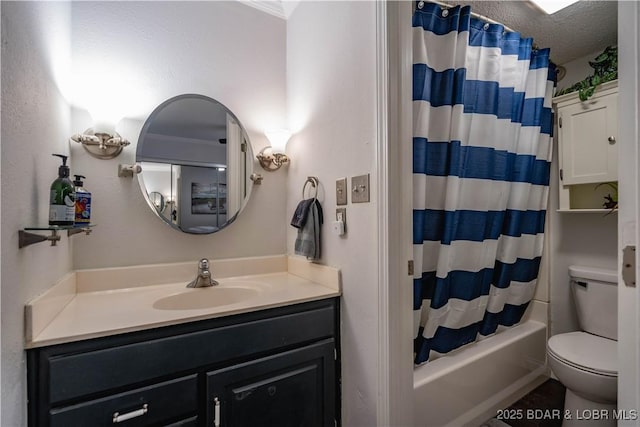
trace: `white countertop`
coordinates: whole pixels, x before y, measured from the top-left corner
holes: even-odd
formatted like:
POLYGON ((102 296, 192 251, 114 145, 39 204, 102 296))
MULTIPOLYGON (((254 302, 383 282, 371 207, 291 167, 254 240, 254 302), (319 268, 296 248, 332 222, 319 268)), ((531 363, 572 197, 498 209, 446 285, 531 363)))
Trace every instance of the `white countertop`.
MULTIPOLYGON (((288 267, 286 271, 219 278, 220 285, 216 287, 191 289, 186 288, 187 281, 154 285, 135 286, 122 288, 120 283, 114 283, 113 289, 108 289, 97 274, 88 274, 85 270, 81 285, 74 274, 61 281, 52 289, 26 306, 26 349, 81 340, 242 313, 322 299, 340 295, 339 271, 333 268, 310 263, 290 256, 284 262, 288 267), (201 308, 179 309, 160 309, 153 306, 158 300, 178 294, 189 293, 201 293, 206 299, 208 293, 215 292, 221 288, 248 287, 251 291, 246 299, 228 304, 201 308), (96 286, 89 286, 85 283, 92 277, 96 278, 96 286)), ((96 272, 107 277, 113 277, 113 271, 103 269, 96 272)), ((118 275, 127 274, 127 269, 118 269, 118 275)), ((244 259, 241 264, 247 265, 253 259, 244 259)), ((155 270, 165 267, 153 266, 155 270)))

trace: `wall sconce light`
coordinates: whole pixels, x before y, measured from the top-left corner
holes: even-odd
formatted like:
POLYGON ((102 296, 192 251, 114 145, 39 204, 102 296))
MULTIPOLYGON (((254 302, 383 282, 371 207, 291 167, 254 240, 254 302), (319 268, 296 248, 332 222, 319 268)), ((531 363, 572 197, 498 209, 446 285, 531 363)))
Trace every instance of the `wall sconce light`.
POLYGON ((84 131, 84 133, 71 136, 71 140, 82 144, 86 151, 92 156, 101 159, 111 159, 116 157, 121 153, 123 148, 129 145, 129 141, 119 135, 115 130, 115 126, 103 125, 95 125, 94 128, 90 128, 84 131))
POLYGON ((270 172, 278 169, 290 161, 285 152, 285 148, 288 141, 291 136, 291 131, 284 129, 277 130, 264 132, 270 142, 271 146, 263 148, 256 157, 263 169, 270 172))

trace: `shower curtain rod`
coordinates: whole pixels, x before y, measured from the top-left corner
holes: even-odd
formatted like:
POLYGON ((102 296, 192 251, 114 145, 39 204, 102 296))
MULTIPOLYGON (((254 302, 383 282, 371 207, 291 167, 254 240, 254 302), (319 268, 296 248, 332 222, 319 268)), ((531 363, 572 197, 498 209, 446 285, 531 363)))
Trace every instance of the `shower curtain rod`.
MULTIPOLYGON (((496 24, 501 25, 503 26, 505 31, 512 32, 517 32, 504 24, 491 19, 483 15, 478 14, 472 11, 471 15, 483 21, 487 22, 491 24, 496 24)), ((429 2, 437 4, 448 9, 456 6, 449 4, 440 1, 434 0, 428 0, 429 2)))

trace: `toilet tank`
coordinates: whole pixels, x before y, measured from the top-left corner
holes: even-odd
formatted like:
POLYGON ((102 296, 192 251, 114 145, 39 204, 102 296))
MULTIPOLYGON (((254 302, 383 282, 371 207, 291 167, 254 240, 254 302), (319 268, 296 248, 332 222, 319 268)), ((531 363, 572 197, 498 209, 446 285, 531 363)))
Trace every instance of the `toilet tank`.
POLYGON ((569 272, 579 323, 583 331, 611 339, 617 340, 617 271, 581 266, 569 266, 569 272))

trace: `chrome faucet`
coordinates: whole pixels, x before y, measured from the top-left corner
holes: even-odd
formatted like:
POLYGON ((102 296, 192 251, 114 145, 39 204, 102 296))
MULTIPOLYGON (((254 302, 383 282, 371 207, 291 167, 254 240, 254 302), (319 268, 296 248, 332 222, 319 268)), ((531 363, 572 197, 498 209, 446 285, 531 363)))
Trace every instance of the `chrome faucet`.
POLYGON ((209 269, 209 262, 205 257, 199 261, 198 266, 198 270, 197 277, 187 285, 188 288, 192 288, 207 287, 218 285, 219 283, 211 277, 211 273, 209 269))

